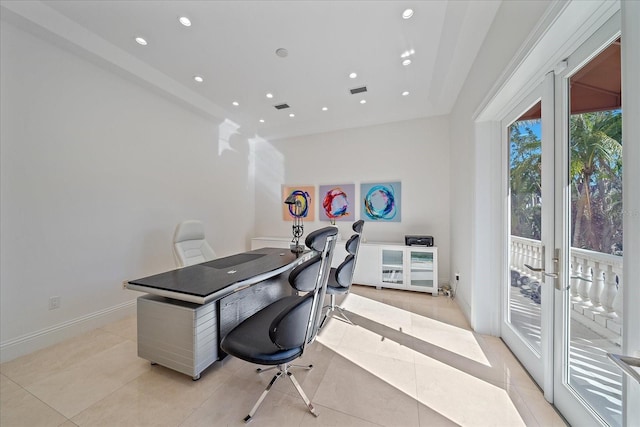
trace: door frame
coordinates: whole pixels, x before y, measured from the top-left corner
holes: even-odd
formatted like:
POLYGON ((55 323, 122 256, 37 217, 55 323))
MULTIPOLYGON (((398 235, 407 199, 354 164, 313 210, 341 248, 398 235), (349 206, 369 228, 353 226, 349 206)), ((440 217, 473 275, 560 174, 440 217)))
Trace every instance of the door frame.
MULTIPOLYGON (((541 244, 547 248, 553 248, 554 226, 552 219, 554 198, 554 167, 553 162, 554 142, 554 82, 553 73, 548 73, 540 84, 520 100, 522 101, 501 121, 502 141, 502 193, 503 197, 502 210, 503 225, 501 234, 503 241, 502 245, 501 328, 501 336, 532 377, 543 390, 545 397, 549 402, 553 401, 553 333, 554 301, 553 284, 542 275, 541 284, 542 288, 541 299, 541 333, 540 352, 539 356, 529 343, 523 341, 508 320, 510 313, 510 293, 511 289, 509 269, 510 265, 510 222, 509 218, 511 209, 510 198, 510 136, 507 128, 537 102, 541 103, 541 114, 542 132, 541 136, 542 172, 541 176, 542 192, 542 227, 541 244)), ((541 266, 535 266, 543 268, 551 264, 552 250, 547 250, 541 266)))
MULTIPOLYGON (((637 190, 637 184, 640 180, 640 120, 623 120, 623 139, 636 142, 632 144, 623 144, 623 161, 636 167, 623 168, 623 196, 625 203, 625 214, 623 219, 624 235, 623 239, 624 249, 630 259, 640 259, 640 224, 640 194, 637 190)), ((621 27, 624 40, 622 44, 622 61, 623 113, 630 117, 640 117, 640 80, 637 76, 640 68, 640 1, 624 1, 621 5, 621 27)), ((625 262, 623 268, 623 276, 628 284, 624 290, 623 308, 625 315, 623 323, 623 354, 640 357, 640 310, 636 309, 640 301, 640 263, 625 262), (635 280, 634 285, 630 287, 631 277, 635 280)), ((640 416, 640 384, 626 375, 623 390, 625 412, 623 422, 626 427, 638 423, 640 416)))

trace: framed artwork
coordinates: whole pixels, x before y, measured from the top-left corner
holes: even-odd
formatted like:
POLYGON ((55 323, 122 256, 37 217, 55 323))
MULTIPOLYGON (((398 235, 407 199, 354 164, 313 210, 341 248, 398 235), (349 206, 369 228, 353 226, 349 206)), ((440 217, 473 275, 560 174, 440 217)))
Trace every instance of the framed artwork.
POLYGON ((311 221, 315 220, 314 210, 315 212, 315 186, 290 186, 282 185, 282 197, 281 201, 282 205, 283 220, 288 221, 297 216, 306 220, 311 221), (297 202, 299 202, 298 206, 285 204, 284 202, 291 194, 295 197, 297 202))
POLYGON ((391 222, 401 222, 401 182, 389 182, 387 183, 381 183, 361 184, 361 190, 360 194, 361 200, 361 219, 368 221, 391 222))
POLYGON ((322 221, 331 221, 332 223, 336 221, 355 221, 355 184, 342 184, 338 185, 319 185, 319 219, 322 221))

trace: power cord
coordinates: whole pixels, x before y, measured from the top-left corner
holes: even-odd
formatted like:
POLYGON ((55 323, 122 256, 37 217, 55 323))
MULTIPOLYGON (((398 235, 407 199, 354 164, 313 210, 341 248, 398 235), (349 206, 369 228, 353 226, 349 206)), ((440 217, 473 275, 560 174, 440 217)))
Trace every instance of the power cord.
POLYGON ((458 284, 459 284, 459 275, 460 274, 456 273, 455 278, 455 286, 453 290, 451 292, 450 298, 453 300, 455 298, 458 284))

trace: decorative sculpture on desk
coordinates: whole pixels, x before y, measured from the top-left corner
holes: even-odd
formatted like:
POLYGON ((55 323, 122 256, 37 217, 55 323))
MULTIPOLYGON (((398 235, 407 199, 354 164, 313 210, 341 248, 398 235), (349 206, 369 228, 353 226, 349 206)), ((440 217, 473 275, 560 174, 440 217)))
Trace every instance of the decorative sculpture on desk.
POLYGON ((295 192, 287 197, 284 203, 288 205, 289 211, 293 218, 292 233, 293 235, 291 252, 300 253, 304 251, 304 247, 298 243, 304 231, 302 218, 303 214, 302 209, 302 204, 295 192))

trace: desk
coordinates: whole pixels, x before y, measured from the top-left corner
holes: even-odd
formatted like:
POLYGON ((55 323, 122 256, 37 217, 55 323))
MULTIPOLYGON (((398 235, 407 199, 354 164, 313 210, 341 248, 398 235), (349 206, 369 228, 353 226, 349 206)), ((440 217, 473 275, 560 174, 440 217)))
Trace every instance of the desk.
POLYGON ((293 293, 287 279, 289 270, 309 257, 304 255, 299 257, 287 250, 276 248, 263 248, 134 280, 128 281, 127 288, 148 293, 137 300, 138 355, 142 358, 186 374, 197 380, 203 370, 220 358, 219 341, 237 324, 276 300, 293 293))

